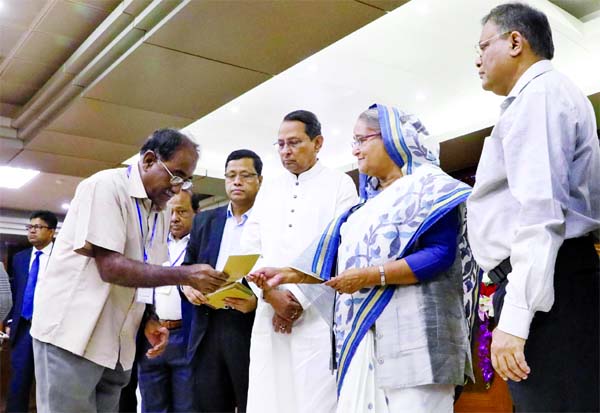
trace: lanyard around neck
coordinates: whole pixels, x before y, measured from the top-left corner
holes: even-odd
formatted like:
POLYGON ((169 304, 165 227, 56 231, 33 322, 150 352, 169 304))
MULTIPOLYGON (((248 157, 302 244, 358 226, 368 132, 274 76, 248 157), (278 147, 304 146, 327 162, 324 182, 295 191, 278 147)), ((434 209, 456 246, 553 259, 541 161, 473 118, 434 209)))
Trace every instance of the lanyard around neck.
MULTIPOLYGON (((183 248, 182 250, 174 261, 171 261, 170 253, 169 249, 168 252, 169 262, 171 263, 170 266, 173 267, 177 265, 177 264, 182 258, 185 252, 186 252, 186 248, 183 248)), ((169 238, 168 243, 172 242, 171 241, 169 238)))
MULTIPOLYGON (((144 229, 142 215, 141 210, 139 205, 139 201, 136 197, 136 206, 140 231, 141 235, 142 245, 142 250, 144 263, 148 262, 148 254, 146 248, 146 240, 144 237, 144 229)), ((158 213, 155 213, 154 218, 154 222, 152 227, 152 231, 149 242, 149 247, 152 248, 153 241, 155 234, 156 226, 158 218, 158 213)), ((130 165, 127 169, 127 176, 129 179, 132 167, 131 165, 130 165)))
MULTIPOLYGON (((139 205, 139 201, 136 197, 136 205, 139 224, 141 235, 142 242, 143 246, 142 248, 144 263, 148 262, 148 256, 146 248, 146 240, 144 237, 143 222, 141 210, 139 205)), ((148 244, 151 249, 154 237, 158 218, 158 213, 154 213, 154 222, 152 228, 152 232, 148 244)))

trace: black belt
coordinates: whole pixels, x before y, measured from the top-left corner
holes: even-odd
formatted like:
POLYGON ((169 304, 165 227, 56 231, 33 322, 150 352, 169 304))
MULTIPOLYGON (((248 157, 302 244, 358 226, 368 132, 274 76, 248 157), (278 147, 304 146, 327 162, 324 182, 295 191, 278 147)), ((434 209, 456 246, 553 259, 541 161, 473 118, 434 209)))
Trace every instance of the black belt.
MULTIPOLYGON (((500 264, 490 271, 488 272, 488 276, 493 283, 497 285, 503 282, 512 271, 512 267, 510 261, 510 256, 504 260, 500 264)), ((584 245, 589 242, 593 242, 592 234, 587 234, 581 237, 568 239, 564 241, 562 246, 577 247, 581 244, 584 245)))
POLYGON ((497 285, 503 282, 512 271, 512 267, 510 261, 510 256, 504 260, 500 264, 493 269, 488 272, 488 276, 493 283, 497 285))

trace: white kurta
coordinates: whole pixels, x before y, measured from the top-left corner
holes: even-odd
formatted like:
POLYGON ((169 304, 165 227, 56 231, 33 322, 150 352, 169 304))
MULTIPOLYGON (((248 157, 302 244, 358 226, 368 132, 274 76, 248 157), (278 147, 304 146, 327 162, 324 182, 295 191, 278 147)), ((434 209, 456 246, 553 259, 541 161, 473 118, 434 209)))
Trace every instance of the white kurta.
MULTIPOLYGON (((272 326, 273 308, 265 303, 260 292, 251 341, 250 358, 250 370, 247 413, 325 413, 335 411, 336 399, 336 388, 335 377, 329 369, 331 346, 329 326, 321 317, 316 309, 311 307, 297 287, 289 284, 288 289, 297 297, 304 309, 303 315, 295 322, 291 335, 275 333, 272 326)), ((297 177, 287 171, 280 177, 264 184, 259 193, 253 208, 253 213, 246 224, 241 242, 244 249, 249 252, 259 252, 263 255, 256 267, 289 265, 314 239, 320 235, 331 220, 358 202, 355 185, 348 175, 325 167, 318 161, 314 167, 297 177)))

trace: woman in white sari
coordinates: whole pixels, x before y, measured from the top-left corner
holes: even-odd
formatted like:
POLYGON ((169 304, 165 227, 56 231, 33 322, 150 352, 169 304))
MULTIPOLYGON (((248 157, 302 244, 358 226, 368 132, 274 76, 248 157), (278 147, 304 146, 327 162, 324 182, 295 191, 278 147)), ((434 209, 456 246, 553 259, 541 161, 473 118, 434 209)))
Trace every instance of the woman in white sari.
POLYGON ((326 281, 320 296, 313 296, 313 302, 332 323, 338 388, 338 412, 452 412, 455 385, 463 384, 465 376, 472 376, 467 316, 472 312, 473 301, 464 301, 475 293, 478 271, 466 242, 463 204, 470 192, 470 187, 450 177, 439 168, 437 144, 431 145, 424 127, 415 116, 381 105, 375 105, 361 114, 354 129, 353 153, 358 159, 362 202, 332 222, 322 236, 290 267, 260 269, 248 277, 263 288, 273 288, 282 283, 310 283, 326 281), (331 299, 336 302, 331 315, 331 299))

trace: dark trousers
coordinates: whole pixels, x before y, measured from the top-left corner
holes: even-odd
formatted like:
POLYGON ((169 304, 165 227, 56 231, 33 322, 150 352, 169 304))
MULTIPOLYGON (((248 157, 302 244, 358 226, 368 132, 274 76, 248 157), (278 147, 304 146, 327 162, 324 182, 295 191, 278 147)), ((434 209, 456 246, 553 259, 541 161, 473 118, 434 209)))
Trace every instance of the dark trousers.
POLYGON ((193 358, 195 389, 195 410, 201 412, 234 412, 237 406, 237 412, 241 413, 246 411, 249 374, 249 357, 250 343, 254 314, 244 314, 235 310, 214 310, 210 314, 207 328, 193 358))
POLYGON ((137 413, 137 401, 136 390, 138 385, 137 362, 137 358, 132 367, 131 372, 130 380, 128 384, 122 389, 119 401, 119 413, 137 413))
POLYGON ((169 330, 169 342, 163 354, 153 359, 148 359, 145 354, 150 345, 146 340, 138 361, 138 379, 142 402, 142 412, 193 412, 192 395, 194 391, 191 366, 186 357, 187 347, 187 336, 182 328, 169 330))
POLYGON ((10 334, 16 334, 10 353, 11 372, 7 398, 6 409, 6 413, 21 412, 27 412, 29 407, 30 394, 34 379, 34 361, 32 343, 32 339, 30 335, 30 321, 21 318, 18 330, 10 334))
MULTIPOLYGON (((555 301, 549 313, 540 312, 536 313, 531 324, 530 333, 525 345, 525 358, 531 369, 528 379, 518 382, 509 381, 509 389, 517 412, 600 412, 600 391, 599 374, 600 366, 599 347, 600 324, 599 309, 600 273, 598 256, 595 251, 591 237, 566 240, 559 251, 555 267, 554 280, 555 301)), ((499 319, 507 282, 503 281, 494 297, 494 309, 499 319)))

